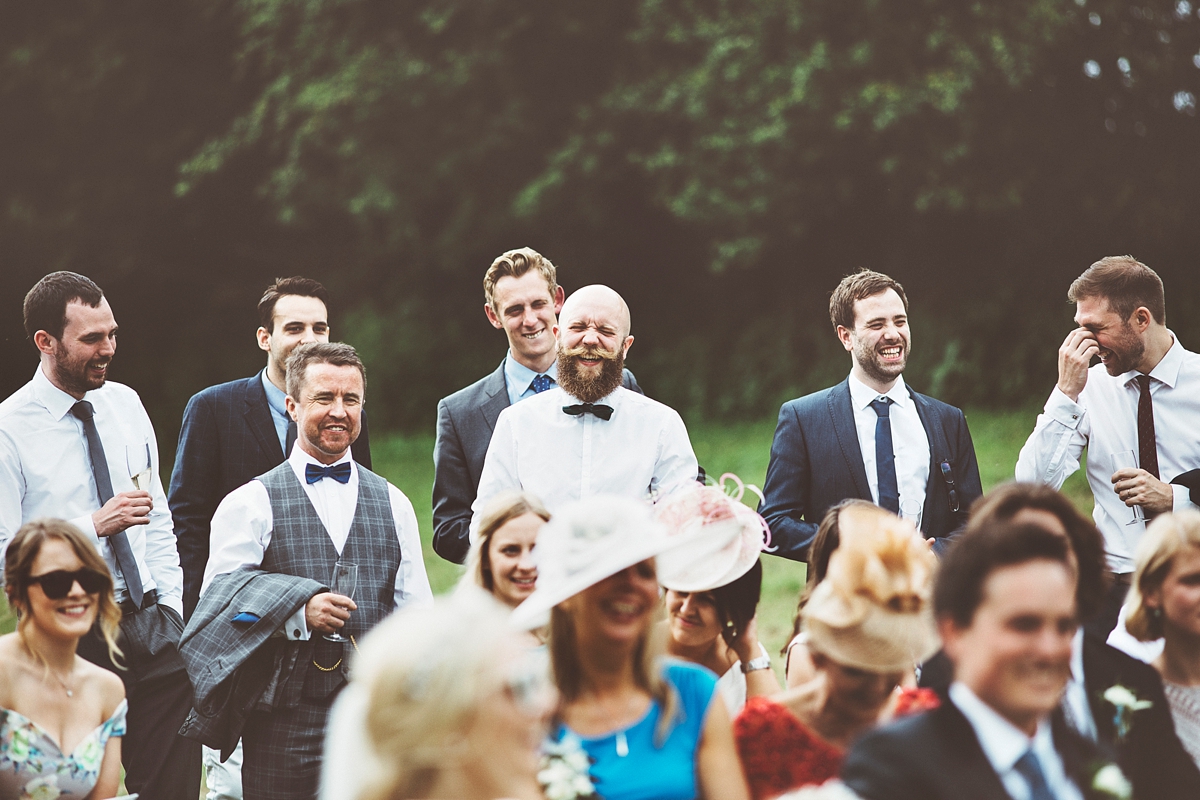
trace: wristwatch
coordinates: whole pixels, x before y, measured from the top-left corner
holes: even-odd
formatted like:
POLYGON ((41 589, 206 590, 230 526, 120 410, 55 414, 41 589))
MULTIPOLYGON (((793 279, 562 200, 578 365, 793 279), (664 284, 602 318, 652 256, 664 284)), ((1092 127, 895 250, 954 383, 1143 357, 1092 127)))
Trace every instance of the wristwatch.
POLYGON ((761 670, 770 669, 772 665, 771 658, 763 646, 760 641, 759 646, 760 654, 759 656, 741 664, 741 669, 743 673, 748 673, 761 670))

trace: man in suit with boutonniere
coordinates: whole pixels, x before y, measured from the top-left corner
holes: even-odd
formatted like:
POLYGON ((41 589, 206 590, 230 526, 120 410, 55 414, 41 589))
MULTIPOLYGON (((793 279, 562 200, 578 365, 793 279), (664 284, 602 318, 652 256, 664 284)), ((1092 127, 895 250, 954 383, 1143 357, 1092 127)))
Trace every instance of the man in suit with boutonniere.
POLYGON ((852 357, 852 370, 848 378, 837 385, 785 403, 780 411, 759 511, 770 526, 775 555, 803 561, 827 509, 851 497, 867 500, 913 521, 941 556, 951 536, 965 525, 970 504, 983 492, 971 437, 962 410, 912 390, 903 379, 911 344, 907 298, 901 285, 887 275, 864 269, 843 279, 830 296, 830 317, 840 342, 852 357))
POLYGON ((934 609, 946 653, 954 667, 954 680, 940 708, 867 733, 849 751, 841 776, 848 786, 865 800, 1094 800, 1132 797, 1132 788, 1110 754, 1068 726, 1056 711, 1071 671, 1072 640, 1078 625, 1075 598, 1076 571, 1067 539, 1036 524, 1007 522, 964 533, 944 559, 934 587, 934 609))

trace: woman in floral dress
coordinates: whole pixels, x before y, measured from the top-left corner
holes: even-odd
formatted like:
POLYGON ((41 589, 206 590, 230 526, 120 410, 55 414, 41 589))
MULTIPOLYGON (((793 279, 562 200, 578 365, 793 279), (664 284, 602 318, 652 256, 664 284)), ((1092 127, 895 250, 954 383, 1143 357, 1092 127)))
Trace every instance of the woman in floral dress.
POLYGON ((111 575, 95 548, 77 528, 61 520, 44 519, 28 523, 15 534, 6 551, 4 579, 8 602, 19 618, 16 632, 0 637, 0 800, 101 800, 116 795, 120 777, 120 737, 124 734, 126 706, 123 683, 117 676, 80 658, 75 652, 80 638, 89 633, 97 618, 110 650, 116 653, 115 637, 121 614, 113 598, 111 575))

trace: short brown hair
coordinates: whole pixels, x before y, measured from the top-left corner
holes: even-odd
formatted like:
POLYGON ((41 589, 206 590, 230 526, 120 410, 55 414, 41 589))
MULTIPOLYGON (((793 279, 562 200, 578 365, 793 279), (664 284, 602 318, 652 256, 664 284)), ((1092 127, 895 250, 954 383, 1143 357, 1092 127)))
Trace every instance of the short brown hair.
POLYGON ((496 283, 504 276, 519 278, 532 269, 538 270, 547 283, 549 295, 553 298, 559 289, 556 280, 556 267, 552 262, 531 248, 526 247, 509 251, 494 260, 485 274, 483 283, 486 303, 499 313, 500 309, 496 308, 494 295, 496 283))
POLYGON ((835 329, 840 326, 853 330, 855 323, 854 303, 858 301, 882 293, 889 289, 895 290, 902 302, 907 313, 908 303, 903 287, 896 281, 887 275, 864 268, 843 278, 831 295, 829 307, 831 321, 835 329))
POLYGON ((31 343, 38 330, 44 330, 56 340, 61 340, 66 325, 66 309, 69 304, 76 301, 94 308, 99 307, 104 295, 99 286, 86 276, 71 271, 58 271, 44 276, 24 297, 23 314, 25 331, 31 343))
POLYGON ((1076 590, 1077 613, 1081 620, 1088 621, 1099 612, 1108 589, 1108 582, 1103 538, 1091 519, 1082 515, 1064 494, 1045 484, 1013 481, 1003 484, 975 501, 971 508, 966 531, 1010 521, 1023 510, 1040 510, 1054 515, 1063 526, 1077 561, 1079 571, 1076 590))
POLYGON ((287 394, 298 402, 305 381, 307 368, 312 364, 327 363, 336 366, 352 366, 357 368, 362 378, 365 393, 366 381, 365 366, 352 346, 344 343, 326 342, 314 342, 297 346, 287 360, 286 369, 286 382, 287 394))
POLYGON ((1111 309, 1126 321, 1140 307, 1147 308, 1156 322, 1165 325, 1165 293, 1161 278, 1150 268, 1129 255, 1105 257, 1091 265, 1085 272, 1072 282, 1068 292, 1068 301, 1074 303, 1086 298, 1104 298, 1111 309))
MULTIPOLYGON (((5 592, 10 606, 17 610, 19 617, 17 633, 28 647, 25 632, 30 622, 28 611, 28 593, 33 565, 45 542, 51 539, 62 540, 70 546, 85 568, 104 577, 108 583, 99 593, 97 621, 112 661, 116 663, 121 651, 116 642, 122 615, 113 595, 113 581, 108 566, 95 547, 77 527, 62 519, 42 518, 25 523, 14 535, 5 552, 4 573, 5 592)), ((42 655, 31 649, 38 661, 43 661, 42 655)))
POLYGON ((281 297, 291 295, 309 297, 313 297, 319 300, 325 305, 327 310, 329 306, 329 297, 328 292, 322 284, 316 280, 300 276, 294 276, 283 278, 276 278, 275 282, 266 288, 257 306, 261 325, 269 332, 273 332, 274 308, 281 297))

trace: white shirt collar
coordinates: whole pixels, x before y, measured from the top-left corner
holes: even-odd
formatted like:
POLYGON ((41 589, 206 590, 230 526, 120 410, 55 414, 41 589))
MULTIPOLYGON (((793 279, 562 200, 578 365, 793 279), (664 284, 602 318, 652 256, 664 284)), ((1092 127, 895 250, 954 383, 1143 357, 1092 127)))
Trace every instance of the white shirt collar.
POLYGON ((866 385, 851 372, 848 381, 853 407, 857 409, 866 409, 873 401, 882 396, 890 398, 894 404, 907 409, 912 401, 902 376, 898 377, 896 382, 888 392, 882 395, 866 385))
POLYGON ((1048 718, 1040 721, 1035 735, 1032 739, 984 702, 966 684, 956 681, 949 688, 949 697, 970 723, 986 756, 999 776, 1012 769, 1021 756, 1032 747, 1041 760, 1046 744, 1053 752, 1053 743, 1048 718))
POLYGON ((545 374, 557 381, 557 361, 552 362, 551 366, 543 373, 539 373, 522 364, 516 360, 510 350, 506 356, 504 370, 507 385, 517 390, 515 394, 520 395, 529 389, 534 379, 540 374, 545 374))
POLYGON ((1072 652, 1070 664, 1071 674, 1071 680, 1083 684, 1084 682, 1083 651, 1084 628, 1080 626, 1072 640, 1072 652))
POLYGON ((298 438, 293 447, 288 459, 293 468, 299 475, 303 473, 307 464, 315 464, 321 467, 331 466, 350 460, 352 472, 357 469, 353 461, 352 452, 349 448, 344 455, 336 461, 328 465, 321 462, 309 454, 300 446, 298 438))
MULTIPOLYGON (((56 421, 63 419, 70 411, 77 401, 75 398, 52 383, 48 376, 43 372, 43 365, 39 364, 33 379, 33 384, 35 396, 47 409, 56 421)), ((87 400, 87 392, 83 398, 87 400)))
MULTIPOLYGON (((1173 389, 1178 381, 1179 372, 1184 360, 1185 352, 1176 335, 1168 329, 1173 341, 1171 346, 1163 357, 1148 374, 1152 378, 1173 389)), ((1123 385, 1127 385, 1134 381, 1141 373, 1136 370, 1131 370, 1121 375, 1119 379, 1123 385)))

